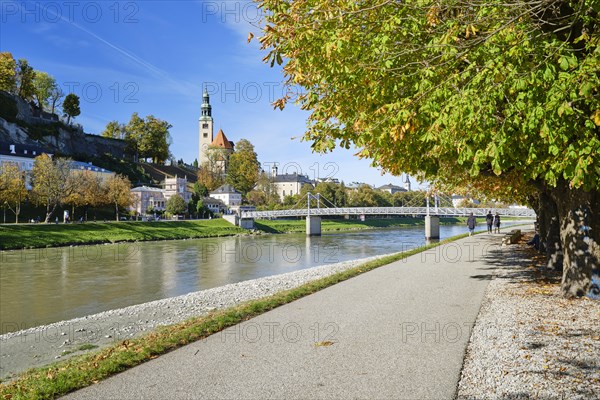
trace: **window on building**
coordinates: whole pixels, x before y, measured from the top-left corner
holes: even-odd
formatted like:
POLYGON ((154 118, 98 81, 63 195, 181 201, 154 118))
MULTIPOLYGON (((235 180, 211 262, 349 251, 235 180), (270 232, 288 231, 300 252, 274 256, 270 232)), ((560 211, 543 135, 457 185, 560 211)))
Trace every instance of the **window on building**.
MULTIPOLYGON (((202 128, 204 129, 208 129, 209 125, 208 127, 208 123, 203 123, 202 128)), ((204 137, 207 137, 207 133, 203 134, 206 136, 204 137)))

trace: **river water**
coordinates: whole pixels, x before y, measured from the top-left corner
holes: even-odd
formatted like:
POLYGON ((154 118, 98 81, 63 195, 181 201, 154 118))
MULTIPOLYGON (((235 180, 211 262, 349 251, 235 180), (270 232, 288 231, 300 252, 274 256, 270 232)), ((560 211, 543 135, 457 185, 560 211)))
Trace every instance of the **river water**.
MULTIPOLYGON (((0 334, 92 314, 233 283, 317 266, 407 250, 424 244, 424 228, 420 226, 397 229, 372 230, 338 233, 326 233, 322 236, 308 238, 303 234, 267 235, 85 246, 0 252, 0 334)), ((440 226, 441 239, 467 232, 466 226, 440 226)))

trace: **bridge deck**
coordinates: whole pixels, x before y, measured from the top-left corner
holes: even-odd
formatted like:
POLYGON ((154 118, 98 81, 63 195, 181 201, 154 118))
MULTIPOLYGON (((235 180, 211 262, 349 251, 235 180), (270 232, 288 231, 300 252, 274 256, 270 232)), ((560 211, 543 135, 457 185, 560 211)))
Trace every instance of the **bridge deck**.
POLYGON ((271 218, 313 216, 356 215, 393 215, 416 216, 423 216, 428 214, 435 216, 467 216, 471 213, 479 217, 484 217, 490 209, 493 214, 497 213, 501 216, 520 217, 530 217, 534 218, 536 215, 532 209, 524 208, 512 208, 498 209, 476 208, 431 207, 392 207, 347 207, 343 208, 320 208, 285 210, 263 211, 248 211, 242 213, 242 218, 271 218))

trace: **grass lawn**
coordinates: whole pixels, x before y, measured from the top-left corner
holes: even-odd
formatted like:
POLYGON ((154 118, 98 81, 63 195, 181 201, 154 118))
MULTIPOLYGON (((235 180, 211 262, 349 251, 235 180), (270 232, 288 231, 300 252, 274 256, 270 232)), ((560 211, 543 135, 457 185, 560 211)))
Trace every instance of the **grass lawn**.
POLYGON ((178 221, 144 222, 89 222, 81 224, 10 224, 0 225, 0 250, 19 249, 26 248, 119 242, 124 241, 140 241, 197 238, 233 235, 248 232, 240 228, 234 226, 222 219, 213 219, 211 220, 178 221))

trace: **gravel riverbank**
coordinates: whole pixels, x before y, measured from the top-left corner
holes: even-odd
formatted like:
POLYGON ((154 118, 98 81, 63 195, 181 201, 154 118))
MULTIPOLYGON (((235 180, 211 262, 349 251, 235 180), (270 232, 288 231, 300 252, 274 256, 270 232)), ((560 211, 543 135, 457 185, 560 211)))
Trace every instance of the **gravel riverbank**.
POLYGON ((214 310, 229 307, 243 302, 268 296, 280 291, 290 289, 311 281, 330 275, 385 256, 381 255, 362 259, 326 265, 258 279, 241 282, 179 296, 108 311, 88 316, 5 334, 0 336, 0 380, 6 380, 31 367, 40 366, 93 349, 103 347, 125 339, 141 335, 159 326, 177 323, 192 317, 204 315, 214 310))
POLYGON ((458 390, 458 399, 466 400, 485 399, 600 399, 600 302, 586 298, 569 300, 560 295, 560 274, 544 271, 542 259, 532 251, 521 248, 515 251, 519 262, 500 265, 487 289, 486 296, 471 336, 458 390))

